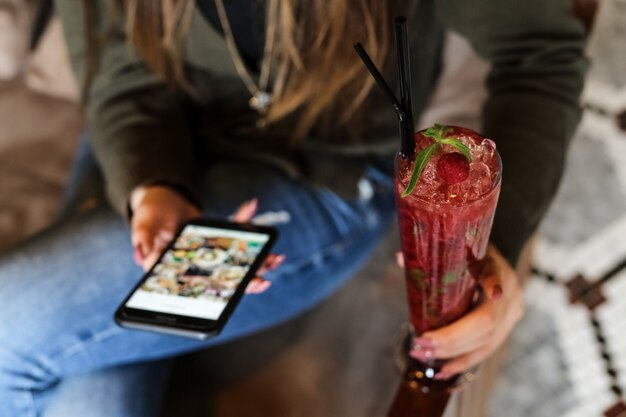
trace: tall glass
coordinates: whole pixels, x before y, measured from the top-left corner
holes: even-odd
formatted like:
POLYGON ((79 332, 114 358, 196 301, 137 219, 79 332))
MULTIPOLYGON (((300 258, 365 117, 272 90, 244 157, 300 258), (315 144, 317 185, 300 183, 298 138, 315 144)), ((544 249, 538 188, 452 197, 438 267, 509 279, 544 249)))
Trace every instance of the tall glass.
MULTIPOLYGON (((395 166, 395 185, 402 253, 404 257, 406 285, 411 326, 415 336, 449 324, 460 318, 470 310, 477 296, 477 285, 486 253, 501 183, 501 162, 493 142, 468 129, 451 126, 447 135, 462 140, 472 152, 468 178, 460 183, 449 184, 437 175, 437 160, 447 153, 457 151, 453 147, 442 145, 423 171, 412 194, 402 198, 415 162, 398 154, 395 166)), ((441 364, 433 362, 423 365, 417 373, 424 379, 430 379, 436 386, 438 382, 432 379, 441 364)), ((423 136, 423 131, 415 134, 417 152, 431 144, 433 139, 423 136)))

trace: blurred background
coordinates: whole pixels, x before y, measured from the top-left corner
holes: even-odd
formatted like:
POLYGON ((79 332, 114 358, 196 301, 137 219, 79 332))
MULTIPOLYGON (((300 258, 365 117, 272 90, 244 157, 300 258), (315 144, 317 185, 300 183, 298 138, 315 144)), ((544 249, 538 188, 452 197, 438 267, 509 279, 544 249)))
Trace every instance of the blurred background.
MULTIPOLYGON (((490 416, 626 417, 626 247, 626 0, 575 1, 575 9, 589 30, 587 52, 592 64, 582 101, 585 114, 573 141, 564 178, 558 196, 540 229, 534 257, 534 275, 527 288, 527 313, 512 337, 505 365, 492 399, 490 416)), ((217 416, 302 416, 302 403, 310 416, 383 416, 399 379, 391 363, 393 336, 406 317, 402 277, 393 261, 398 239, 393 229, 368 267, 335 296, 290 327, 268 334, 266 340, 289 340, 280 346, 268 341, 266 360, 241 381, 214 372, 217 360, 197 355, 184 359, 175 374, 164 411, 168 415, 201 416, 211 407, 217 416), (185 377, 190 363, 194 363, 194 378, 185 377), (209 392, 214 393, 210 402, 197 402, 209 392)), ((65 184, 83 126, 77 86, 70 69, 61 27, 48 0, 0 0, 0 250, 40 231, 55 220, 65 184)), ((449 32, 444 56, 445 70, 430 107, 419 124, 424 127, 435 122, 459 124, 480 130, 479 110, 486 94, 482 85, 488 67, 460 36, 449 32)), ((244 356, 225 347, 222 355, 244 356)))

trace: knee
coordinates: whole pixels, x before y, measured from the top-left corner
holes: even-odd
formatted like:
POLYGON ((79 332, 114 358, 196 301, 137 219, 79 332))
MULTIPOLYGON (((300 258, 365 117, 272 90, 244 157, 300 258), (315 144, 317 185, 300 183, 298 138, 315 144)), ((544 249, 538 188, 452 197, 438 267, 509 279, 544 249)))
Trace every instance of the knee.
POLYGON ((45 306, 40 294, 32 294, 27 287, 20 289, 18 285, 9 283, 15 281, 20 282, 20 276, 12 273, 8 276, 6 268, 0 268, 0 282, 3 286, 0 296, 0 357, 0 387, 10 386, 14 389, 34 389, 47 387, 56 381, 52 366, 52 361, 47 359, 44 347, 51 341, 44 339, 50 335, 50 323, 57 320, 51 317, 41 320, 45 315, 45 306))
POLYGON ((59 380, 41 358, 37 355, 30 352, 16 350, 9 345, 3 336, 0 340, 0 416, 30 416, 36 413, 33 398, 33 392, 41 392, 55 385, 59 380))
POLYGON ((34 352, 20 351, 11 347, 6 345, 3 340, 0 340, 0 390, 44 390, 55 384, 59 380, 50 363, 45 357, 34 352))

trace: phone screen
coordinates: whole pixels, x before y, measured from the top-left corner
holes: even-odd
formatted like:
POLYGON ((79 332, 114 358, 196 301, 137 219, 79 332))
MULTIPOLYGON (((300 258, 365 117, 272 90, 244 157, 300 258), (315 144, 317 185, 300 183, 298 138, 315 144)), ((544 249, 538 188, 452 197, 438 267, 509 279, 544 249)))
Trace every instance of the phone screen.
POLYGON ((202 319, 217 320, 258 256, 270 239, 267 234, 245 231, 232 230, 196 225, 187 225, 170 248, 164 253, 160 260, 146 276, 140 285, 126 302, 125 306, 131 308, 198 318, 202 319))

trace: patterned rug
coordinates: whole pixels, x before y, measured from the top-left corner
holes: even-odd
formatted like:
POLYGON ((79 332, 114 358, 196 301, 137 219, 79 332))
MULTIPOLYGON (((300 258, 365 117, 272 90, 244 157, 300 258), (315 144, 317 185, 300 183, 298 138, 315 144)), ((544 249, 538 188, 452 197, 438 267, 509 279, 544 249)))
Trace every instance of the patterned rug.
POLYGON ((563 182, 557 197, 541 228, 534 261, 534 275, 526 291, 528 311, 513 336, 508 357, 491 404, 491 416, 574 417, 626 417, 624 394, 626 386, 626 235, 626 135, 618 130, 615 119, 595 110, 587 111, 572 145, 563 182))

